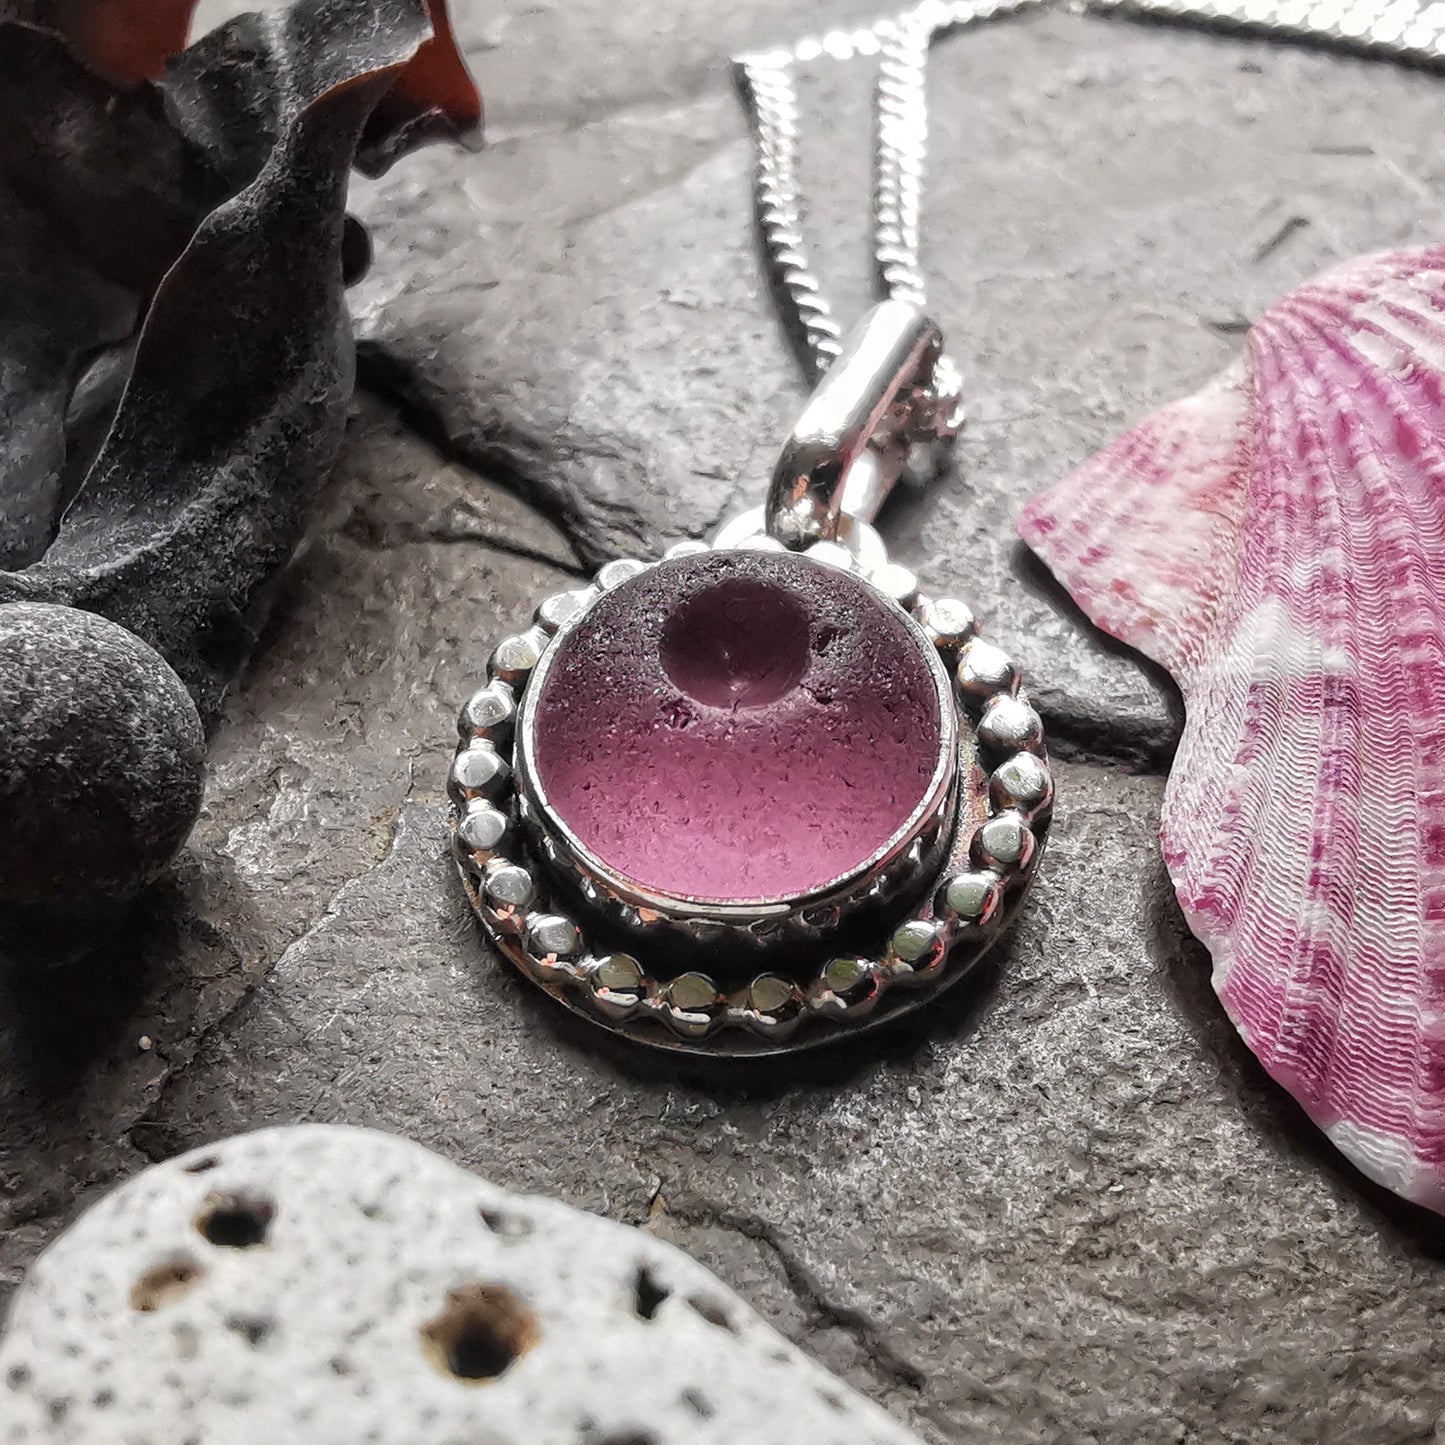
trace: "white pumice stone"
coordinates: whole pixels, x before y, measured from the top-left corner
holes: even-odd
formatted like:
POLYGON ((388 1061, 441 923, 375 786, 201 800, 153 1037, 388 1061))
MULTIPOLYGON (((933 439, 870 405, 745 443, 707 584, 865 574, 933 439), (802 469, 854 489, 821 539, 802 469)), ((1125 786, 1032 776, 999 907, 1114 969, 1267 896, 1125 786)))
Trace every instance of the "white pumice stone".
POLYGON ((368 1130, 307 1124, 244 1135, 149 1169, 94 1206, 42 1255, 15 1296, 0 1348, 0 1440, 7 1445, 537 1445, 920 1445, 916 1437, 792 1346, 698 1263, 641 1231, 544 1199, 517 1196, 479 1180, 414 1143, 368 1130))

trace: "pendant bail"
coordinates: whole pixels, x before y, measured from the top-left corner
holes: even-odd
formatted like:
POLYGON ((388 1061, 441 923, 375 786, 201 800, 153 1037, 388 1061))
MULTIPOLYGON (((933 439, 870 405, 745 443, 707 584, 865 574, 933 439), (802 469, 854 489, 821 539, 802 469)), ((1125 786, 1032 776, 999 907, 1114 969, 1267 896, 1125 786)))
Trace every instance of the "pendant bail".
POLYGON ((766 508, 767 531, 790 548, 800 549, 822 540, 845 539, 854 522, 871 523, 906 466, 912 448, 921 443, 948 443, 954 438, 957 398, 950 387, 940 396, 936 374, 942 353, 942 330, 914 304, 889 299, 873 307, 850 334, 840 355, 822 376, 783 447, 772 476, 766 508))

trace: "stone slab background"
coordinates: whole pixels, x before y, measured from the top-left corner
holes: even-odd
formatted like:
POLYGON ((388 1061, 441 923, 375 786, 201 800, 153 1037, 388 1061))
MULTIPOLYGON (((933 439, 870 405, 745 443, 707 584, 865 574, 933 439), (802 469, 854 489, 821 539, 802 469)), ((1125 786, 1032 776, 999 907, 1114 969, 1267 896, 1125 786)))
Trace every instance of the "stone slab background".
MULTIPOLYGON (((1445 1224, 1382 1195, 1343 1164, 1240 1046, 1209 989, 1207 960, 1182 928, 1156 853, 1157 808, 1178 719, 1168 681, 1089 633, 1012 538, 1018 505, 1158 403, 1193 388, 1235 353, 1250 316, 1323 265, 1360 251, 1440 239, 1445 78, 1338 55, 1057 12, 958 37, 936 51, 926 240, 936 309, 971 383, 973 421, 953 476, 897 509, 887 530, 901 559, 976 604, 992 635, 1024 659, 1062 758, 1055 840, 1032 906, 980 988, 904 1040, 742 1092, 615 1055, 504 971, 478 939, 444 857, 443 784, 456 711, 492 644, 540 595, 600 558, 705 530, 756 497, 804 392, 761 285, 749 228, 749 146, 724 59, 731 51, 874 15, 874 4, 640 0, 454 1, 460 31, 488 97, 491 148, 475 157, 434 149, 353 197, 376 237, 376 267, 354 296, 366 384, 326 507, 267 638, 214 739, 206 814, 180 866, 93 975, 0 979, 0 1279, 7 1288, 68 1217, 146 1162, 233 1131, 301 1119, 363 1123, 403 1132, 507 1187, 542 1191, 653 1231, 687 1248, 819 1358, 934 1440, 1445 1442, 1445 1224)), ((850 67, 808 87, 819 258, 845 317, 866 302, 867 77, 850 67)))

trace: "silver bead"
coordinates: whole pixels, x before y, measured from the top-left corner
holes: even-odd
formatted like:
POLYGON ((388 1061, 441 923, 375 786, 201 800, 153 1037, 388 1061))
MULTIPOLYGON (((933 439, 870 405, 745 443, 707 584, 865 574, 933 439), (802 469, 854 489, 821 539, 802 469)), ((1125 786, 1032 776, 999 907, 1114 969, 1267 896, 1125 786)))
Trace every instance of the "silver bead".
POLYGON ((814 1011, 828 1017, 855 1020, 863 1018, 873 1010, 881 994, 881 986, 876 964, 872 960, 850 956, 835 958, 828 963, 810 990, 810 1001, 814 1011))
POLYGON ((839 518, 839 529, 838 540, 846 546, 855 563, 855 567, 866 575, 877 571, 889 562, 887 549, 880 534, 872 525, 845 515, 839 518))
POLYGON ((484 738, 499 742, 510 734, 515 715, 515 699, 510 687, 500 682, 491 682, 472 695, 459 714, 458 729, 463 739, 484 738))
POLYGON ((888 563, 870 572, 869 579, 872 585, 906 610, 911 609, 917 598, 919 585, 916 575, 907 568, 895 563, 888 563))
POLYGON ((674 544, 663 553, 663 560, 669 561, 703 554, 711 550, 708 543, 693 539, 685 539, 674 544))
POLYGON ((767 533, 758 533, 744 539, 736 544, 736 550, 761 553, 780 554, 789 551, 788 547, 778 538, 767 533))
POLYGON ((897 928, 891 936, 883 967, 894 981, 902 983, 923 983, 936 979, 946 961, 952 939, 949 921, 942 919, 929 920, 909 920, 897 928))
POLYGON ((517 932, 525 920, 525 911, 537 898, 536 884, 529 871, 520 865, 504 859, 497 859, 487 866, 482 888, 483 898, 495 917, 495 926, 506 932, 517 932))
POLYGON ((711 547, 716 550, 736 550, 749 538, 766 533, 765 509, 759 505, 732 518, 718 529, 711 540, 711 547))
POLYGON ((991 871, 970 871, 956 875, 948 880, 939 891, 935 905, 939 913, 956 919, 959 924, 972 930, 986 929, 999 915, 1003 900, 1003 885, 999 875, 991 871))
POLYGON ((837 902, 815 904, 802 910, 798 920, 808 929, 816 933, 823 933, 834 929, 838 926, 842 913, 841 907, 837 902))
POLYGON ((1015 808, 1029 818, 1044 812, 1052 805, 1053 783, 1049 768, 1041 759, 1031 753, 1019 753, 1007 760, 994 771, 990 780, 990 797, 996 809, 1015 808))
POLYGON ((489 676, 493 679, 515 687, 524 683, 541 658, 549 640, 547 632, 538 625, 505 638, 495 648, 487 664, 489 676))
POLYGON ((635 559, 622 558, 609 561, 599 570, 596 577, 596 584, 604 591, 610 590, 647 570, 647 564, 635 559))
POLYGON ((647 992, 645 976, 639 962, 628 954, 615 954, 596 959, 586 971, 593 1002, 598 1011, 610 1018, 620 1020, 634 1013, 645 997, 647 992))
POLYGON ((488 860, 503 849, 509 830, 509 820, 506 814, 488 803, 478 800, 469 804, 457 822, 455 833, 457 845, 474 859, 488 860))
MULTIPOLYGON (((776 536, 786 549, 801 548, 818 540, 820 536, 820 522, 812 499, 804 497, 778 512, 772 520, 776 536)), ((766 518, 759 516, 759 533, 767 530, 766 518)))
POLYGON ((1012 660, 1000 648, 974 637, 962 650, 957 669, 958 688, 965 698, 976 701, 983 701, 997 694, 1010 694, 1016 691, 1019 684, 1019 674, 1012 660))
POLYGON ((977 735, 982 744, 996 753, 1008 754, 1025 751, 1035 751, 1043 745, 1044 732, 1042 722, 1037 712, 1020 698, 1011 696, 996 696, 986 704, 978 724, 977 735))
POLYGON ((981 865, 1003 871, 1026 868, 1033 857, 1036 840, 1026 820, 1017 812, 1010 810, 993 817, 980 826, 972 841, 971 849, 974 860, 981 865))
POLYGON ((597 594, 593 589, 583 588, 557 592, 543 599, 536 607, 534 617, 536 624, 548 634, 554 634, 563 626, 585 611, 597 594))
POLYGON ((665 1004, 664 1020, 673 1031, 686 1038, 701 1038, 707 1034, 724 1011, 725 1004, 713 980, 700 973, 690 972, 678 976, 667 985, 662 994, 665 1004))
POLYGON ((571 957, 578 952, 580 942, 577 927, 569 920, 557 914, 539 913, 529 918, 524 929, 524 941, 527 953, 535 960, 557 960, 571 957))
POLYGON ((487 854, 476 854, 467 844, 455 827, 451 833, 450 844, 453 858, 474 887, 479 887, 489 859, 487 854))
POLYGON ((965 603, 952 598, 923 599, 916 611, 917 619, 936 648, 941 652, 956 655, 975 635, 977 625, 973 612, 965 603))
POLYGON ((490 741, 478 737, 458 751, 453 759, 448 775, 448 792, 459 807, 464 807, 469 800, 479 797, 495 801, 504 795, 509 785, 512 769, 490 741))
POLYGON ((847 547, 838 542, 828 541, 819 541, 806 548, 804 555, 816 562, 843 571, 852 571, 854 563, 854 557, 847 547))
POLYGON ((745 1016, 748 1027, 754 1032, 764 1037, 782 1038, 792 1033, 800 1023, 804 1006, 801 992, 791 980, 772 974, 762 974, 753 979, 748 991, 745 1016))

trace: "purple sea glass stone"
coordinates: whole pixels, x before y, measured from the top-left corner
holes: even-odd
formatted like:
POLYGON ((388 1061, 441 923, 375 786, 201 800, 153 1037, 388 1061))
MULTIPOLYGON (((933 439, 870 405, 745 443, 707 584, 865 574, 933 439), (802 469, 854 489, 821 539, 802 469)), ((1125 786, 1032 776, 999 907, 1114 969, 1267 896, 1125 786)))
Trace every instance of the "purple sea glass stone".
POLYGON ((606 594, 558 644, 535 701, 533 744, 536 781, 554 815, 607 867, 650 892, 728 904, 811 895, 855 871, 886 846, 932 794, 944 732, 937 673, 901 614, 861 579, 796 555, 716 551, 663 563, 606 594))

